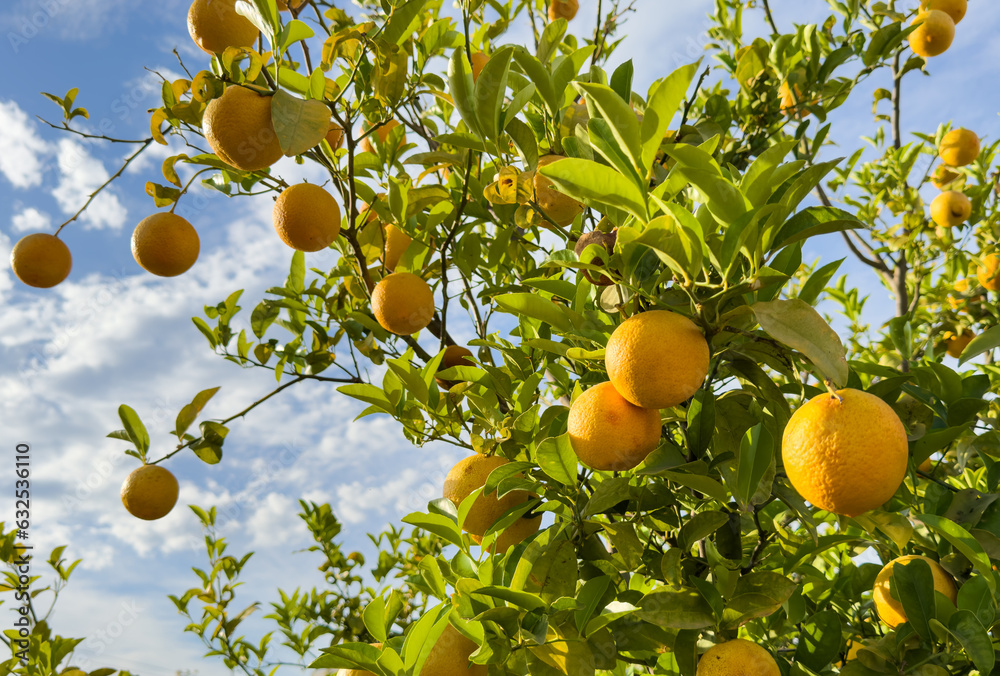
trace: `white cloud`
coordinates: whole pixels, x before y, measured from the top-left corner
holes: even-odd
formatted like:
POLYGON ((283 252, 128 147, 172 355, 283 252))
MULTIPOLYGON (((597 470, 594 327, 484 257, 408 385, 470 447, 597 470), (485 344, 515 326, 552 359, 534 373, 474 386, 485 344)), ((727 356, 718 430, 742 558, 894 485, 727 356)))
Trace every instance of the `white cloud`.
POLYGON ((41 184, 45 167, 45 159, 51 152, 51 146, 38 135, 37 126, 20 107, 15 101, 0 101, 0 171, 16 188, 25 189, 37 186, 41 184))
POLYGON ((49 214, 33 207, 28 207, 15 214, 12 218, 12 227, 15 232, 48 232, 51 228, 52 220, 49 214))
MULTIPOLYGON (((94 191, 107 181, 110 175, 101 162, 90 155, 83 145, 73 140, 63 139, 57 143, 57 158, 60 175, 59 183, 52 189, 52 195, 66 214, 73 214, 82 206, 94 191)), ((127 211, 113 192, 114 188, 107 188, 97 196, 80 218, 86 229, 119 229, 126 221, 127 211)))

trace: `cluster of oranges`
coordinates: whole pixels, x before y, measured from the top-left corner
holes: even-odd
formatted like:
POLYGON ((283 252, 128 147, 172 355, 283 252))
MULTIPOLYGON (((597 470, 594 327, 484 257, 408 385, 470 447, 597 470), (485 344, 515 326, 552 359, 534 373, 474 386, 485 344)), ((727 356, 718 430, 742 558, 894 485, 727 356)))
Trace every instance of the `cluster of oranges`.
POLYGON ((926 58, 940 55, 950 47, 954 39, 956 26, 967 13, 967 0, 921 0, 919 12, 913 22, 917 27, 908 37, 910 46, 914 53, 926 58))

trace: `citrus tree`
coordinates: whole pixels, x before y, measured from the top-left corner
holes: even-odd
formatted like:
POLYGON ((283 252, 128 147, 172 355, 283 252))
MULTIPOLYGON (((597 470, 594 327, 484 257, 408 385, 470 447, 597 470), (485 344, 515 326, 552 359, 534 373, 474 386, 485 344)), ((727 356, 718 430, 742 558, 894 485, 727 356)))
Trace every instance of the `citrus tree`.
MULTIPOLYGON (((171 598, 189 625, 230 668, 261 676, 289 662, 357 674, 854 674, 994 674, 1000 536, 995 350, 1000 330, 989 292, 1000 289, 995 146, 944 119, 935 130, 904 128, 903 96, 960 35, 966 0, 895 3, 830 0, 824 20, 800 26, 765 1, 717 0, 703 60, 679 67, 636 92, 632 64, 614 60, 621 27, 635 9, 623 0, 588 2, 591 24, 575 0, 461 0, 455 17, 437 0, 364 0, 359 19, 326 1, 194 0, 187 23, 207 59, 189 78, 168 82, 137 152, 174 135, 191 148, 163 163, 163 180, 146 186, 159 211, 139 224, 132 239, 136 261, 154 275, 180 275, 198 259, 197 228, 171 212, 195 185, 232 195, 272 193, 276 238, 292 249, 288 278, 248 305, 237 290, 193 321, 216 354, 279 381, 272 393, 226 419, 194 423, 215 389, 204 390, 176 415, 177 448, 154 454, 139 414, 123 404, 118 437, 143 464, 123 485, 123 503, 138 518, 162 517, 177 501, 169 458, 191 451, 207 463, 221 463, 229 424, 290 387, 315 380, 367 405, 363 415, 390 415, 416 447, 444 441, 467 451, 427 508, 373 539, 381 550, 374 568, 335 544, 341 527, 328 505, 301 504, 330 586, 280 597, 267 616, 275 631, 250 639, 240 629, 256 604, 234 600, 247 557, 228 554, 212 508, 192 507, 207 529, 208 562, 192 588, 171 598), (829 115, 857 98, 874 105, 873 131, 863 142, 838 136, 829 115), (821 236, 837 242, 874 274, 837 277, 844 260, 803 261, 803 247, 821 236), (320 166, 325 184, 288 183, 271 167, 283 156, 320 166), (879 280, 896 300, 892 317, 863 315, 869 281, 879 280), (310 252, 336 251, 332 265, 310 265, 310 252), (529 37, 526 45, 504 43, 513 30, 529 37), (461 346, 452 338, 459 329, 476 338, 461 346)), ((69 255, 56 237, 34 234, 14 247, 12 266, 25 283, 51 287, 69 272, 69 255)), ((72 92, 59 98, 69 132, 80 112, 72 92)))

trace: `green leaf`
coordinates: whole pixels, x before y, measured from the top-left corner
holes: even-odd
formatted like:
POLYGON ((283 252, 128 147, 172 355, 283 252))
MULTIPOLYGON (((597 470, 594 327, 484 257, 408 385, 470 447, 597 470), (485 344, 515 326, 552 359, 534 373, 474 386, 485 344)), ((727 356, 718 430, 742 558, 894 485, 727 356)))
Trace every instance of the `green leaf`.
POLYGON ((647 224, 647 228, 634 241, 652 249, 662 261, 666 264, 677 274, 687 280, 695 280, 699 278, 704 267, 704 253, 702 247, 702 238, 671 212, 669 214, 655 218, 647 224))
POLYGON ((413 34, 422 18, 422 13, 429 0, 411 0, 399 6, 393 7, 381 36, 385 40, 392 44, 401 45, 413 34))
POLYGON ((796 583, 779 573, 768 571, 766 572, 753 572, 742 576, 738 579, 735 590, 727 605, 724 617, 724 626, 733 627, 740 626, 751 619, 765 617, 777 611, 791 596, 798 587, 796 583))
MULTIPOLYGON (((697 188, 703 196, 699 201, 705 205, 710 213, 721 225, 726 226, 742 217, 750 208, 750 203, 735 185, 723 177, 716 175, 711 171, 678 164, 675 170, 697 188)), ((675 156, 675 149, 667 147, 666 151, 668 155, 675 156)))
POLYGON ((678 546, 683 550, 688 550, 698 541, 712 534, 729 521, 728 515, 720 511, 714 510, 707 510, 695 514, 686 519, 678 534, 678 546))
POLYGON ((639 120, 633 109, 611 88, 603 84, 574 82, 573 86, 587 98, 589 105, 598 112, 608 125, 618 145, 624 152, 631 162, 633 169, 638 176, 645 177, 646 169, 643 163, 639 120))
POLYGON ((973 359, 1000 346, 1000 325, 990 328, 977 335, 966 347, 959 360, 959 365, 963 365, 973 359))
MULTIPOLYGON (((459 114, 470 130, 481 134, 476 108, 475 85, 470 64, 463 49, 454 49, 448 67, 448 77, 450 92, 456 108, 459 114)), ((477 143, 485 150, 478 138, 477 143)))
POLYGON ((848 212, 833 207, 810 207, 797 213, 781 227, 774 239, 774 243, 769 247, 769 251, 778 251, 790 245, 819 235, 861 228, 865 225, 848 212))
POLYGON ((581 202, 600 210, 608 206, 630 212, 643 222, 648 220, 645 197, 637 186, 622 174, 609 167, 593 161, 574 158, 565 158, 541 168, 540 173, 551 180, 560 191, 581 202))
POLYGON ((219 391, 220 387, 216 387, 200 391, 190 403, 184 406, 177 415, 175 423, 175 435, 179 438, 181 438, 200 413, 209 400, 219 391))
POLYGON ((549 70, 534 56, 523 47, 517 46, 513 54, 514 59, 535 86, 545 105, 550 116, 557 117, 562 107, 561 96, 556 92, 549 70))
MULTIPOLYGON (((745 508, 753 505, 761 483, 775 463, 775 441, 769 430, 761 423, 748 430, 742 441, 737 462, 737 488, 736 495, 741 505, 745 508)), ((770 496, 770 489, 765 492, 770 496)))
POLYGON ((378 641, 383 643, 387 641, 387 637, 384 620, 385 610, 385 605, 384 601, 380 596, 372 599, 364 609, 362 615, 365 626, 371 635, 378 641))
POLYGON ((810 305, 799 299, 755 303, 752 307, 763 330, 777 340, 798 351, 810 360, 823 377, 842 387, 847 384, 849 369, 846 358, 846 350, 838 336, 818 312, 810 305))
POLYGON ((567 332, 572 331, 575 323, 582 323, 582 319, 571 310, 560 304, 556 304, 541 296, 530 293, 514 293, 495 297, 494 301, 501 311, 516 315, 522 315, 542 322, 560 331, 567 332))
POLYGON ((948 519, 932 514, 917 514, 910 517, 926 524, 933 530, 946 539, 957 550, 969 560, 985 579, 992 595, 996 595, 997 589, 996 578, 990 560, 976 539, 967 531, 948 519))
POLYGON ((403 522, 433 533, 456 545, 461 545, 462 535, 457 523, 453 518, 440 514, 430 514, 418 512, 414 512, 402 518, 403 522))
POLYGON ((517 591, 501 586, 484 586, 471 593, 479 595, 483 595, 502 600, 530 611, 545 608, 547 604, 537 595, 522 591, 517 591))
POLYGON ((313 148, 323 140, 329 130, 330 120, 330 111, 324 103, 316 100, 303 100, 282 90, 278 90, 274 95, 271 102, 272 122, 283 153, 287 156, 299 155, 313 148))
POLYGON ((476 115, 479 122, 479 127, 487 138, 496 143, 499 137, 502 108, 507 88, 507 83, 513 47, 509 46, 498 50, 493 54, 485 66, 474 86, 476 115))
POLYGON ((315 36, 315 32, 309 25, 302 21, 294 18, 283 26, 278 36, 278 41, 280 52, 284 53, 292 45, 297 42, 306 40, 315 36))
POLYGON ((986 629, 973 612, 966 610, 957 610, 949 619, 948 628, 958 639, 969 658, 981 674, 988 674, 992 672, 996 662, 996 656, 990 636, 986 629))
POLYGON ((815 304, 820 295, 826 287, 845 259, 841 258, 826 265, 813 272, 813 273, 799 291, 797 298, 811 305, 815 304))
POLYGON ((642 166, 647 168, 652 166, 671 120, 677 112, 698 69, 698 63, 693 63, 682 66, 666 77, 653 83, 649 90, 649 98, 642 119, 642 166))
POLYGON ((140 455, 144 457, 149 448, 150 441, 148 433, 140 418, 132 408, 122 403, 118 410, 121 421, 130 441, 134 444, 140 455))
POLYGON ((699 592, 689 589, 678 590, 669 589, 655 591, 646 595, 640 600, 635 614, 643 620, 664 628, 673 629, 702 629, 715 625, 715 616, 709 604, 699 592))
POLYGON ((796 660, 816 672, 820 672, 835 659, 840 650, 842 638, 842 622, 836 611, 828 610, 816 613, 800 625, 801 629, 795 655, 796 660))
POLYGON ((567 486, 577 486, 577 474, 578 458, 573 450, 568 433, 559 436, 546 439, 539 444, 535 456, 536 461, 545 473, 555 480, 567 486))
POLYGON ((897 564, 892 567, 890 584, 892 592, 898 597, 908 622, 917 634, 926 640, 931 640, 932 636, 930 621, 934 616, 934 580, 930 567, 927 562, 921 559, 914 559, 902 565, 897 564))
POLYGON ((987 579, 980 575, 976 575, 969 578, 958 590, 957 607, 961 610, 971 611, 984 626, 992 626, 996 618, 996 604, 990 591, 987 579))
POLYGON ((709 449, 715 430, 715 397, 712 391, 704 389, 699 389, 689 403, 687 411, 687 420, 686 435, 690 452, 700 458, 709 449))

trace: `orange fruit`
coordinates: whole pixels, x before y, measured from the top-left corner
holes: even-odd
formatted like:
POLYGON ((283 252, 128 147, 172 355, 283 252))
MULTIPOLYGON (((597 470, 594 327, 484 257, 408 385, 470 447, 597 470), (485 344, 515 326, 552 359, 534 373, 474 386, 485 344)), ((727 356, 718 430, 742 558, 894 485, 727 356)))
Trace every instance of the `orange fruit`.
POLYGON ((196 229, 185 219, 170 212, 162 212, 145 217, 134 229, 131 244, 132 252, 136 262, 143 268, 154 275, 169 277, 180 275, 192 267, 198 258, 200 247, 200 242, 196 229))
POLYGON ((335 122, 331 120, 329 128, 325 138, 333 150, 337 150, 342 145, 344 138, 344 129, 335 122))
MULTIPOLYGON (((552 185, 551 181, 536 170, 532 180, 533 192, 532 199, 549 220, 560 226, 569 225, 585 208, 583 204, 560 192, 552 185)), ((546 155, 539 159, 537 167, 540 169, 563 158, 557 155, 546 155)))
POLYGON ((168 514, 176 503, 179 491, 178 482, 170 471, 157 465, 143 465, 129 474, 121 488, 121 499, 127 511, 138 518, 146 520, 156 520, 168 514))
MULTIPOLYGON (((468 349, 458 345, 449 345, 445 350, 439 366, 438 371, 442 371, 457 366, 473 366, 475 365, 471 358, 474 354, 468 349)), ((436 376, 435 380, 442 389, 449 389, 460 381, 448 381, 436 376)))
POLYGON ((372 293, 372 310, 379 324, 388 331, 400 335, 409 335, 417 332, 426 327, 432 319, 435 310, 433 293, 429 285, 418 275, 407 272, 396 272, 385 277, 377 283, 372 293))
POLYGON ((940 190, 944 190, 949 185, 954 182, 962 176, 962 174, 944 165, 939 165, 935 170, 931 177, 931 183, 940 190))
POLYGON ((708 372, 710 356, 709 347, 699 327, 685 316, 666 310, 652 310, 631 316, 617 327, 610 337, 605 354, 605 363, 609 377, 615 388, 626 400, 639 407, 653 409, 668 408, 678 405, 693 396, 703 382, 708 372))
MULTIPOLYGON (((394 119, 390 119, 385 123, 375 129, 373 133, 377 134, 380 144, 385 144, 392 130, 400 125, 400 122, 394 119)), ((377 154, 377 150, 371 140, 371 134, 367 134, 361 141, 361 147, 364 151, 377 154)), ((405 145, 406 141, 405 132, 399 142, 399 146, 405 145)))
POLYGON ((568 418, 567 429, 572 447, 583 464, 596 470, 617 471, 632 469, 644 460, 646 456, 658 446, 661 434, 661 421, 658 409, 638 407, 626 400, 615 388, 611 382, 604 382, 592 387, 582 394, 572 403, 568 418))
POLYGON ((548 11, 548 16, 550 21, 554 21, 560 18, 564 18, 568 21, 573 19, 577 14, 579 7, 579 0, 550 0, 548 11))
POLYGON ((980 142, 978 136, 968 129, 958 128, 947 132, 942 139, 939 149, 939 156, 944 163, 951 167, 965 166, 976 160, 980 152, 980 142))
MULTIPOLYGON (((287 11, 291 8, 296 9, 303 4, 306 0, 291 0, 291 2, 286 2, 286 0, 277 0, 277 6, 280 11, 287 11)), ((367 672, 358 672, 361 673, 369 673, 367 672)))
POLYGON ((933 470, 934 461, 929 457, 918 466, 918 470, 926 474, 930 474, 933 470))
POLYGON ((65 243, 54 235, 43 233, 33 233, 22 238, 16 243, 11 252, 10 259, 13 272, 24 284, 38 288, 51 288, 66 279, 72 267, 72 258, 69 250, 65 243))
POLYGON ((944 227, 954 227, 964 222, 970 217, 972 208, 971 202, 965 194, 954 189, 940 193, 931 203, 930 210, 932 220, 938 225, 944 227))
POLYGON ((229 86, 220 97, 209 102, 206 107, 203 119, 203 133, 214 153, 222 160, 233 167, 246 171, 256 171, 269 167, 282 157, 282 151, 272 124, 271 109, 271 97, 260 95, 250 89, 239 86, 229 86))
POLYGON ((259 31, 249 19, 237 13, 235 8, 236 0, 194 0, 189 9, 187 20, 189 33, 196 44, 204 51, 210 54, 221 53, 228 47, 252 48, 258 39, 259 31))
MULTIPOLYGON (((443 496, 452 501, 457 508, 474 491, 483 487, 492 471, 510 462, 504 458, 494 456, 490 457, 474 454, 458 462, 448 473, 444 481, 443 496)), ((522 504, 532 497, 527 491, 514 490, 497 499, 497 493, 479 494, 468 513, 462 527, 464 531, 481 537, 507 511, 522 504)))
POLYGON ((925 556, 913 555, 905 555, 891 561, 883 567, 876 578, 873 589, 873 600, 878 617, 886 624, 894 628, 906 621, 906 616, 901 602, 897 599, 893 598, 890 591, 891 587, 893 567, 897 565, 905 566, 913 560, 920 559, 926 562, 930 567, 933 578, 935 590, 942 593, 954 604, 957 599, 957 590, 953 578, 941 567, 939 563, 925 556))
POLYGON ((990 290, 996 290, 1000 289, 1000 255, 994 253, 983 257, 982 264, 977 267, 977 279, 984 288, 990 290))
POLYGON ((909 44, 914 53, 926 58, 933 57, 941 54, 949 48, 954 38, 955 30, 955 23, 947 13, 939 10, 930 10, 920 12, 911 23, 919 26, 908 36, 909 44))
POLYGON ((961 335, 956 335, 949 331, 943 335, 946 345, 946 351, 948 355, 954 358, 959 358, 967 346, 975 337, 975 333, 966 328, 961 335))
POLYGON ((339 234, 341 223, 340 207, 330 193, 320 186, 308 183, 301 183, 286 188, 278 197, 273 208, 273 224, 281 240, 291 248, 305 252, 314 252, 329 247, 339 234))
POLYGON ((474 81, 477 81, 482 71, 490 58, 489 56, 482 52, 477 51, 471 54, 471 68, 474 81))
POLYGON ((782 441, 782 457, 788 479, 801 496, 817 507, 841 515, 856 516, 880 506, 893 496, 905 476, 908 458, 908 444, 905 428, 894 410, 877 396, 855 389, 841 389, 834 393, 819 394, 794 412, 786 426, 782 441))
POLYGON ((384 255, 383 259, 386 269, 394 271, 399 261, 413 240, 405 231, 390 223, 385 225, 384 255))
MULTIPOLYGON (((501 532, 493 544, 486 547, 486 551, 490 553, 496 552, 504 553, 510 548, 518 544, 538 531, 543 517, 539 515, 532 518, 520 518, 501 532)), ((471 535, 471 539, 478 544, 482 544, 483 536, 471 535)))
POLYGON ((420 676, 487 676, 488 668, 484 665, 474 665, 469 663, 469 656, 480 647, 477 644, 464 636, 449 623, 430 651, 420 672, 420 676))
POLYGON ((920 11, 939 10, 948 14, 956 25, 963 19, 967 11, 968 4, 967 0, 922 0, 919 7, 920 11))
POLYGON ((696 670, 696 676, 780 676, 780 671, 774 659, 768 651, 754 642, 737 638, 714 646, 705 652, 699 659, 696 670))

